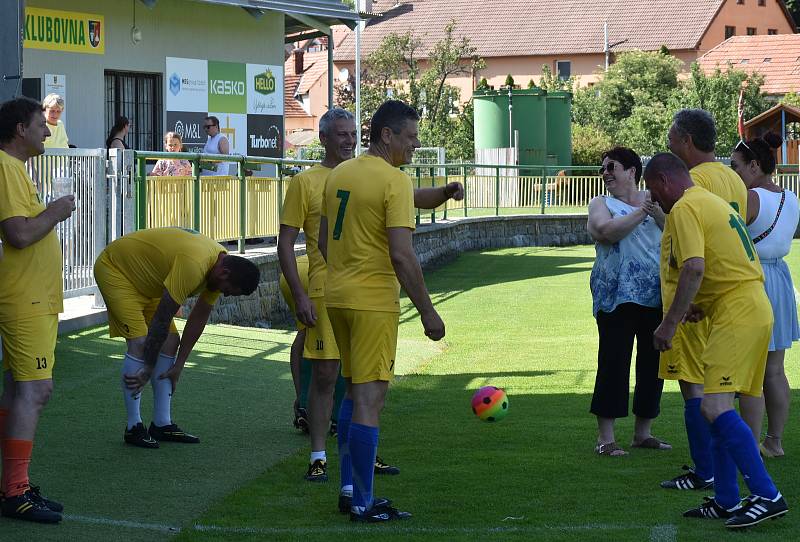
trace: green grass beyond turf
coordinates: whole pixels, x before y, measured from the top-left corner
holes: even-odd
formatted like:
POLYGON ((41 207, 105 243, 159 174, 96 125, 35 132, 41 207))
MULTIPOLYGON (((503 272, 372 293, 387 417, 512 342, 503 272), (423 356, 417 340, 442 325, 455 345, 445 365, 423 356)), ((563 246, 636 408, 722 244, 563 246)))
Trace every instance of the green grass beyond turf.
MULTIPOLYGON (((64 500, 67 516, 61 526, 28 525, 0 518, 0 540, 228 540, 445 540, 589 540, 650 541, 738 539, 717 521, 690 521, 681 517, 682 510, 698 504, 705 493, 670 492, 659 488, 657 482, 676 475, 689 459, 683 425, 682 402, 675 382, 667 382, 655 434, 675 445, 672 451, 633 450, 624 458, 594 456, 595 422, 588 409, 594 382, 597 338, 587 281, 594 256, 592 247, 569 248, 528 248, 464 254, 454 263, 427 276, 429 288, 447 327, 447 338, 438 344, 425 340, 415 310, 404 300, 396 377, 383 414, 379 454, 402 469, 401 475, 376 479, 376 495, 389 497, 415 517, 389 525, 355 526, 337 512, 338 470, 335 440, 329 440, 330 483, 312 484, 302 480, 307 464, 307 441, 290 427, 292 391, 287 361, 292 332, 211 325, 199 344, 174 399, 175 421, 203 438, 198 446, 165 443, 158 451, 123 446, 124 419, 118 381, 123 343, 106 339, 102 328, 60 338, 54 396, 41 421, 31 476, 49 496, 64 500), (479 421, 469 410, 473 390, 488 384, 505 388, 511 400, 508 418, 494 424, 479 421)), ((800 434, 797 423, 791 421, 784 439, 788 458, 768 461, 768 467, 792 508, 798 504, 800 434)), ((793 540, 800 532, 795 509, 785 519, 762 525, 745 534, 747 540, 793 540)), ((790 382, 799 382, 800 347, 789 351, 786 361, 790 382)), ((631 418, 618 421, 617 440, 627 449, 633 431, 631 418)), ((789 263, 800 280, 800 246, 796 243, 789 263)), ((148 424, 151 400, 147 391, 143 413, 148 424)))

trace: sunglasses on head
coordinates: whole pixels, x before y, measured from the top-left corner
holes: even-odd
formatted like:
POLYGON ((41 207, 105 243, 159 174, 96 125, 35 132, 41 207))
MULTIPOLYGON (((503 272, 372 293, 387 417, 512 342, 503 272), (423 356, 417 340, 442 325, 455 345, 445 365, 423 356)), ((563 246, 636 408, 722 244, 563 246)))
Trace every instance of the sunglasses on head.
POLYGON ((735 147, 734 150, 738 150, 739 147, 742 146, 750 152, 750 153, 755 154, 754 152, 748 144, 742 139, 740 139, 740 140, 735 147))

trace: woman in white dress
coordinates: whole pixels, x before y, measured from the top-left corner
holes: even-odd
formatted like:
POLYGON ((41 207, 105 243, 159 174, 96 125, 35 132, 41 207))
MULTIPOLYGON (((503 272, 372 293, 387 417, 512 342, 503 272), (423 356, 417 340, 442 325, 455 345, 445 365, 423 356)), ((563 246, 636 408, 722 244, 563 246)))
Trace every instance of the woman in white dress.
POLYGON ((766 436, 759 446, 763 457, 783 457, 782 436, 789 412, 790 388, 784 370, 785 350, 800 338, 794 288, 788 267, 783 258, 789 253, 800 215, 797 195, 775 184, 772 177, 776 167, 774 150, 782 144, 781 137, 768 132, 764 137, 738 142, 731 156, 731 166, 741 177, 748 189, 748 197, 746 222, 764 271, 766 292, 773 308, 774 324, 768 352, 762 397, 741 397, 740 402, 743 417, 751 428, 756 439, 760 440, 765 407, 768 420, 766 436))

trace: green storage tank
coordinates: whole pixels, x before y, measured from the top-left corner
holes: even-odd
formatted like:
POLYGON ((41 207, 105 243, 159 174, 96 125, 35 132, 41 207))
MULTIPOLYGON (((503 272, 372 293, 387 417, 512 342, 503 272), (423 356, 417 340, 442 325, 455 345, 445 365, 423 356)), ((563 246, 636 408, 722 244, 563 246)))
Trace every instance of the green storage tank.
POLYGON ((546 160, 548 135, 547 128, 547 92, 538 88, 513 90, 512 112, 514 129, 518 132, 518 140, 519 152, 518 157, 520 165, 544 164, 546 160))
POLYGON ((474 137, 476 149, 485 149, 509 147, 508 110, 508 95, 497 91, 488 90, 474 92, 474 137))
POLYGON ((547 133, 547 147, 548 163, 553 165, 564 166, 572 165, 571 116, 572 93, 564 91, 552 91, 547 93, 546 101, 547 133))

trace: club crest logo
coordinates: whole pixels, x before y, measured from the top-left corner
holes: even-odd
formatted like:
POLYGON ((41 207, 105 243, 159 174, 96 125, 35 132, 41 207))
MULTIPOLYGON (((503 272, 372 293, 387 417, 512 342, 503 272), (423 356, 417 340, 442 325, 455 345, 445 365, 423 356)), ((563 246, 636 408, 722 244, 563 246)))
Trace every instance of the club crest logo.
POLYGON ((93 48, 97 48, 100 44, 101 38, 101 21, 95 20, 88 20, 89 30, 89 39, 90 43, 93 48))
POLYGON ((173 73, 169 79, 169 90, 173 95, 177 96, 180 91, 181 87, 181 80, 177 73, 173 73))

